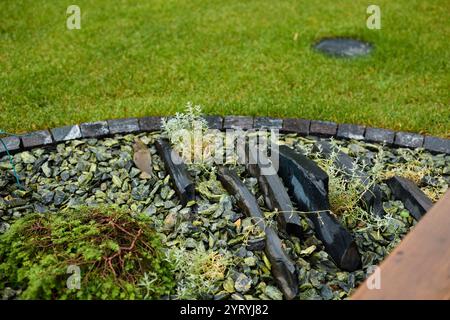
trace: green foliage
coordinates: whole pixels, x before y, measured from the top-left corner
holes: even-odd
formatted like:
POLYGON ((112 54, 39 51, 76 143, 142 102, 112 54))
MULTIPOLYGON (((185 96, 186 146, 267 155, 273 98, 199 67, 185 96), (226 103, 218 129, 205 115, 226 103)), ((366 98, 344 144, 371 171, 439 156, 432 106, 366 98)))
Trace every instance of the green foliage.
POLYGON ((170 294, 174 286, 171 268, 162 249, 161 240, 149 224, 145 217, 132 217, 128 212, 114 208, 82 208, 46 215, 33 214, 17 220, 7 232, 0 237, 0 291, 6 287, 22 290, 20 299, 123 299, 156 298, 166 294, 170 294), (68 289, 67 282, 72 274, 67 270, 70 265, 78 266, 80 270, 80 289, 68 289), (157 278, 145 290, 138 285, 145 275, 151 273, 157 278))
POLYGON ((217 286, 219 285, 221 280, 225 278, 227 269, 232 263, 232 259, 228 252, 219 252, 205 249, 201 244, 199 247, 190 251, 183 248, 173 248, 168 253, 169 260, 173 263, 177 276, 177 297, 180 299, 194 299, 201 298, 217 290, 217 286))

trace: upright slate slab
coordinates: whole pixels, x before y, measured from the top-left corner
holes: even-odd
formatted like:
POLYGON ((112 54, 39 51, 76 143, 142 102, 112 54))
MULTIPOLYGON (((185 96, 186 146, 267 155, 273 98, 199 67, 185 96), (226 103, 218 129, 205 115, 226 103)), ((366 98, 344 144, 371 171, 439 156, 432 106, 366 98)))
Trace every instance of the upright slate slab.
POLYGON ((424 148, 432 152, 437 153, 441 153, 450 154, 450 139, 446 139, 435 137, 426 136, 424 139, 424 148))
POLYGON ((397 146, 402 147, 415 148, 419 148, 423 146, 424 137, 422 135, 414 133, 406 132, 397 132, 395 136, 394 144, 397 146))
POLYGON ((363 140, 364 138, 365 128, 366 130, 365 126, 350 124, 340 124, 338 125, 337 136, 338 138, 349 139, 359 140, 363 140))
POLYGON ((250 174, 258 179, 260 189, 263 194, 267 208, 272 211, 278 210, 277 218, 279 229, 285 231, 286 233, 300 238, 302 234, 302 228, 300 219, 297 213, 294 213, 294 208, 287 192, 273 165, 266 156, 259 151, 256 146, 246 145, 247 159, 247 163, 246 167, 250 174))
POLYGON ((224 119, 224 123, 223 128, 226 129, 237 129, 248 130, 253 128, 253 118, 248 116, 226 116, 224 119))
POLYGON ((267 117, 255 117, 253 127, 256 129, 276 129, 280 130, 282 127, 283 122, 282 119, 279 119, 267 117))
POLYGON ((255 222, 265 233, 265 252, 271 264, 271 272, 286 299, 293 299, 298 293, 299 284, 298 283, 298 273, 295 265, 283 249, 281 241, 276 232, 270 227, 266 225, 264 216, 254 196, 237 175, 236 172, 225 167, 221 166, 218 170, 218 177, 227 191, 236 198, 238 206, 247 216, 255 218, 255 222))
POLYGON ((394 143, 395 133, 394 131, 380 128, 377 128, 367 127, 365 133, 365 140, 370 142, 374 142, 382 144, 391 145, 394 143))
POLYGON ((350 234, 337 220, 330 212, 330 207, 328 199, 328 175, 312 161, 306 157, 296 152, 292 149, 286 146, 279 146, 279 162, 280 160, 279 174, 292 196, 295 200, 300 210, 308 213, 308 216, 314 224, 315 231, 319 239, 323 242, 325 249, 339 268, 349 271, 353 271, 361 267, 361 259, 355 242, 350 234))
POLYGON ((80 125, 81 133, 83 138, 99 138, 110 134, 108 124, 106 121, 98 121, 96 122, 83 123, 80 125))
POLYGON ((283 119, 283 122, 282 131, 287 132, 291 132, 300 134, 305 136, 309 134, 310 124, 310 120, 303 119, 285 118, 287 119, 283 119))
POLYGON ((48 130, 39 130, 41 131, 37 131, 25 134, 21 136, 23 146, 25 149, 38 147, 45 146, 52 144, 53 142, 52 136, 48 130))
POLYGON ((207 115, 202 117, 207 121, 207 123, 209 128, 212 129, 222 130, 223 128, 223 117, 219 116, 215 116, 207 115))
POLYGON ((395 198, 403 202, 404 206, 411 214, 417 221, 430 209, 433 204, 431 200, 417 187, 414 182, 410 180, 403 177, 398 176, 394 176, 386 181, 393 194, 395 198))
POLYGON ((62 142, 76 139, 80 139, 82 136, 80 127, 77 125, 68 125, 70 126, 65 126, 52 129, 51 130, 52 135, 56 143, 57 142, 62 142))
POLYGON ((147 132, 157 131, 161 130, 161 117, 145 117, 139 119, 139 126, 141 131, 149 131, 147 132))
POLYGON ((328 137, 335 136, 337 131, 337 125, 335 122, 325 121, 316 120, 312 120, 310 125, 310 129, 309 131, 311 135, 323 136, 328 137))
POLYGON ((125 118, 121 119, 117 119, 107 120, 110 133, 111 134, 117 134, 132 133, 139 132, 140 130, 139 124, 137 118, 125 118))
POLYGON ((159 155, 162 159, 174 185, 175 190, 177 193, 181 203, 184 207, 189 201, 195 200, 195 186, 189 174, 185 165, 177 153, 173 151, 168 140, 164 139, 156 139, 155 145, 159 155))
MULTIPOLYGON (((319 141, 314 144, 313 151, 316 152, 321 152, 321 154, 327 158, 332 157, 334 151, 334 164, 343 172, 346 179, 352 178, 353 176, 359 179, 364 186, 368 186, 370 182, 369 176, 364 172, 355 167, 355 163, 351 157, 344 153, 335 149, 329 141, 319 141)), ((383 206, 383 193, 381 189, 378 185, 373 185, 367 188, 369 189, 361 196, 361 201, 364 206, 375 215, 380 217, 386 215, 383 206)))
POLYGON ((6 147, 10 153, 14 153, 20 150, 21 144, 20 138, 15 136, 7 136, 9 137, 4 137, 0 139, 4 142, 3 143, 0 143, 0 155, 3 155, 7 153, 5 148, 3 144, 4 143, 6 147))

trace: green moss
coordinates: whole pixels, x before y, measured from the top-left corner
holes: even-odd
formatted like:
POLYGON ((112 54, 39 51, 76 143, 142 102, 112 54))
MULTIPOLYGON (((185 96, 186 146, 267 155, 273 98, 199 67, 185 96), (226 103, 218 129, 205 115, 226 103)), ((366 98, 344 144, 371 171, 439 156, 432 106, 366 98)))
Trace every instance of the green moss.
POLYGON ((124 299, 155 298, 171 293, 175 285, 170 266, 162 250, 161 240, 144 217, 132 217, 128 212, 112 208, 81 208, 56 214, 42 215, 33 214, 18 220, 0 239, 0 291, 6 287, 22 290, 20 299, 124 299), (80 288, 69 289, 68 284, 75 276, 68 266, 80 267, 80 288), (157 279, 143 288, 139 285, 142 279, 150 273, 157 279))

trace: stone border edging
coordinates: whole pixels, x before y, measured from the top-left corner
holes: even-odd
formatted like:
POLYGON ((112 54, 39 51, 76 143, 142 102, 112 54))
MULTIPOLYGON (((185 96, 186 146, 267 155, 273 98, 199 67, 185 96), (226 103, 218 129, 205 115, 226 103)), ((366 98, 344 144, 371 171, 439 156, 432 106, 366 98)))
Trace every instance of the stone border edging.
MULTIPOLYGON (((209 116, 204 116, 210 128, 222 130, 227 129, 241 129, 245 130, 262 128, 269 129, 277 129, 285 133, 295 133, 305 136, 309 135, 327 137, 335 137, 339 139, 352 139, 384 144, 395 147, 418 148, 422 147, 426 150, 433 153, 442 153, 450 155, 450 139, 422 135, 415 133, 368 127, 360 125, 348 124, 339 124, 330 121, 312 120, 297 118, 282 118, 239 116, 209 116)), ((90 122, 60 127, 47 130, 41 130, 19 135, 2 138, 9 151, 15 153, 38 147, 43 147, 66 141, 83 138, 98 138, 116 134, 122 134, 157 131, 161 129, 161 116, 153 116, 151 117, 114 119, 103 121, 90 122)), ((0 143, 0 157, 7 153, 0 143)))

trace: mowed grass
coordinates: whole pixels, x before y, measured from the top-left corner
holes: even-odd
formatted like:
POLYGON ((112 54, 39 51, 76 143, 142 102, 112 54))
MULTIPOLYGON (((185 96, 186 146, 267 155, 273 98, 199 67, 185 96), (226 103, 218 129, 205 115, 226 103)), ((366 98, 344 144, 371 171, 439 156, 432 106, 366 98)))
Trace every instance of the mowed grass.
POLYGON ((366 29, 366 11, 369 1, 271 1, 210 0, 206 1, 113 1, 109 0, 31 1, 14 0, 0 2, 0 129, 19 133, 32 130, 88 121, 124 117, 172 114, 183 109, 188 101, 203 105, 206 114, 235 114, 318 119, 418 132, 450 137, 450 1, 375 1, 381 8, 382 30, 366 29), (319 39, 330 36, 351 36, 374 43, 375 50, 369 57, 347 60, 330 58, 315 52, 311 45, 319 39), (82 15, 81 30, 66 30, 66 9, 71 3, 80 6, 82 15))

